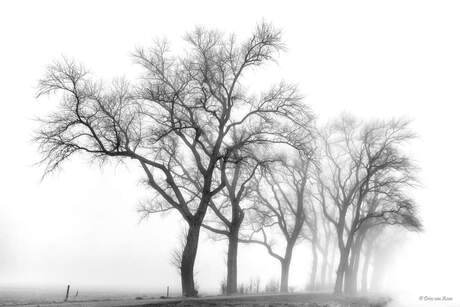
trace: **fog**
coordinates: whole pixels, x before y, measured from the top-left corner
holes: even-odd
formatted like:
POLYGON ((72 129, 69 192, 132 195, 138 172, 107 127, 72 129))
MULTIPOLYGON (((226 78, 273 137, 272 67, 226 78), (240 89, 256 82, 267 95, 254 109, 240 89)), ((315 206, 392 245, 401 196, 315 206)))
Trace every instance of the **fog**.
MULTIPOLYGON (((323 123, 345 111, 363 118, 388 118, 402 116, 413 120, 411 127, 418 136, 409 151, 420 168, 418 175, 421 185, 414 193, 424 230, 420 233, 400 233, 404 240, 395 250, 387 269, 384 290, 408 297, 415 302, 421 297, 450 296, 457 305, 460 299, 460 248, 458 242, 458 183, 460 147, 459 137, 460 65, 460 3, 453 1, 396 1, 374 2, 362 1, 342 2, 336 1, 277 3, 273 1, 235 1, 224 3, 208 1, 171 1, 154 3, 150 1, 39 1, 16 1, 0 3, 0 36, 3 44, 0 53, 0 78, 2 86, 2 117, 0 121, 0 183, 2 194, 0 202, 0 286, 5 287, 64 287, 69 283, 75 288, 163 292, 167 285, 180 294, 180 276, 170 263, 171 253, 179 244, 179 237, 185 225, 177 213, 157 214, 143 221, 136 209, 147 193, 140 170, 129 163, 118 165, 109 163, 101 167, 82 157, 66 162, 61 170, 42 180, 43 168, 34 164, 40 159, 36 146, 31 140, 38 123, 33 119, 48 113, 57 104, 54 98, 35 99, 37 83, 50 61, 64 55, 80 60, 96 75, 108 79, 118 76, 137 78, 131 55, 136 46, 148 46, 156 37, 168 37, 180 47, 180 38, 196 24, 231 32, 243 37, 251 31, 256 23, 264 19, 281 28, 288 50, 281 54, 277 64, 267 68, 267 81, 274 76, 298 83, 307 103, 323 123)), ((196 267, 199 291, 216 293, 225 274, 225 241, 215 242, 203 231, 199 248, 196 267)), ((244 281, 260 276, 263 281, 279 277, 279 265, 262 247, 242 245, 239 256, 239 280, 244 281)), ((302 291, 308 279, 310 257, 308 243, 302 242, 296 247, 289 284, 302 291)))

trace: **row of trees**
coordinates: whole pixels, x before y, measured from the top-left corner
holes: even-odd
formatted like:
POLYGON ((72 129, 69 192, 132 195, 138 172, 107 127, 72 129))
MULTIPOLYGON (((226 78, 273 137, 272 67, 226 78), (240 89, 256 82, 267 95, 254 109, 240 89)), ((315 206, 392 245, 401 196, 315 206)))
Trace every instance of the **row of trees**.
POLYGON ((57 94, 60 99, 59 108, 43 120, 35 138, 46 166, 45 174, 51 172, 79 152, 97 160, 134 160, 145 174, 146 181, 153 193, 152 201, 142 207, 143 214, 148 214, 174 210, 180 214, 188 226, 183 248, 179 257, 183 296, 196 296, 194 269, 200 233, 204 228, 228 239, 227 268, 227 294, 237 292, 237 259, 239 242, 263 245, 270 255, 279 260, 281 268, 280 291, 287 291, 290 265, 295 246, 303 237, 311 243, 313 258, 310 286, 315 282, 318 258, 322 258, 321 281, 336 261, 330 257, 338 250, 338 261, 334 291, 355 292, 360 258, 365 242, 383 225, 401 225, 410 229, 420 229, 413 201, 408 194, 408 188, 415 184, 414 167, 404 153, 404 145, 413 138, 407 122, 399 120, 362 122, 346 115, 322 128, 317 128, 311 110, 304 104, 296 86, 283 81, 258 94, 250 91, 249 76, 264 64, 273 61, 278 53, 284 49, 280 31, 263 22, 246 41, 238 41, 235 36, 198 28, 184 37, 189 47, 184 56, 171 53, 168 43, 159 41, 150 49, 137 49, 133 58, 144 70, 141 80, 134 84, 119 78, 110 85, 96 81, 82 65, 67 59, 51 64, 39 85, 38 95, 57 94))

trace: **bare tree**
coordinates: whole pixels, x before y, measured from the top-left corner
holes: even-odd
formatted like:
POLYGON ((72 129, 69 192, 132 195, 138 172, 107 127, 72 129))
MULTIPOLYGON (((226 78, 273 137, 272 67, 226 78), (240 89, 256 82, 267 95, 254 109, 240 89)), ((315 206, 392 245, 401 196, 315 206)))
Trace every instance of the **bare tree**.
POLYGON ((81 65, 65 59, 50 66, 45 76, 39 83, 38 96, 54 93, 61 94, 59 109, 42 120, 42 125, 35 137, 46 165, 45 174, 53 171, 76 153, 83 153, 94 159, 103 161, 109 158, 119 160, 134 159, 145 173, 149 185, 157 196, 149 212, 159 212, 171 209, 177 210, 188 224, 188 233, 181 260, 182 293, 186 296, 197 296, 194 284, 193 271, 197 252, 200 229, 211 199, 224 188, 224 180, 216 180, 217 166, 226 164, 233 151, 269 138, 277 138, 271 134, 271 129, 278 124, 277 118, 282 117, 298 123, 302 121, 304 110, 295 86, 284 83, 276 85, 258 97, 248 94, 242 83, 245 72, 273 60, 277 52, 283 49, 280 31, 263 22, 245 42, 238 43, 234 35, 225 36, 221 33, 198 28, 185 37, 189 50, 184 56, 171 54, 168 42, 157 42, 151 50, 138 49, 133 56, 144 70, 141 83, 133 85, 124 80, 116 81, 110 86, 94 81, 87 70, 81 65), (239 138, 228 138, 236 131, 250 131, 239 138), (189 185, 188 175, 200 183, 198 188, 189 185))
MULTIPOLYGON (((345 285, 347 292, 352 294, 357 292, 357 285, 358 273, 363 244, 369 236, 374 241, 379 238, 383 230, 389 226, 399 226, 410 231, 419 231, 423 228, 416 214, 415 207, 410 199, 400 199, 400 195, 396 195, 394 191, 386 190, 385 192, 376 190, 372 194, 374 195, 368 199, 369 203, 367 207, 367 215, 372 215, 372 218, 366 220, 357 231, 355 239, 352 245, 350 261, 345 276, 345 285), (396 201, 398 198, 401 201, 396 201)), ((373 247, 373 242, 367 241, 367 253, 365 261, 369 262, 369 258, 373 247)), ((364 279, 367 279, 367 268, 365 263, 363 268, 365 273, 363 273, 364 279)), ((364 290, 368 287, 366 284, 364 290)))
MULTIPOLYGON (((295 125, 291 125, 296 132, 286 135, 283 131, 285 127, 280 130, 274 126, 271 132, 277 138, 267 139, 251 146, 234 151, 231 158, 226 164, 222 164, 220 168, 221 174, 220 178, 224 181, 225 187, 218 196, 211 200, 210 205, 214 214, 209 217, 203 225, 203 227, 217 234, 225 236, 228 240, 227 259, 227 294, 237 293, 237 260, 239 235, 244 219, 246 208, 249 203, 249 198, 254 192, 253 186, 254 177, 258 170, 265 170, 271 163, 275 162, 278 158, 266 153, 276 145, 282 144, 304 150, 305 143, 301 144, 298 139, 301 138, 307 139, 310 135, 313 116, 305 109, 303 121, 303 125, 296 128, 295 125)), ((248 133, 248 130, 240 132, 244 134, 248 133)), ((233 135, 233 137, 241 137, 238 135, 233 135)))
POLYGON ((258 168, 266 163, 266 161, 261 161, 255 156, 250 153, 246 154, 239 153, 233 160, 221 168, 221 177, 224 181, 225 187, 221 192, 221 197, 211 200, 210 205, 214 214, 204 222, 203 227, 217 234, 225 236, 228 240, 227 257, 227 277, 226 294, 235 294, 238 290, 237 271, 238 246, 240 229, 243 223, 245 214, 243 204, 244 200, 247 199, 249 194, 251 193, 250 184, 258 168))
POLYGON ((259 244, 265 247, 270 255, 279 261, 281 266, 281 273, 280 292, 288 292, 289 271, 293 253, 294 247, 300 237, 305 218, 305 201, 308 191, 308 185, 310 174, 310 169, 313 159, 313 152, 311 149, 307 151, 297 151, 297 155, 290 159, 284 159, 280 162, 272 165, 265 171, 260 173, 256 178, 254 185, 255 194, 253 198, 254 204, 251 211, 252 215, 253 228, 250 234, 239 240, 242 242, 259 244), (275 251, 275 244, 274 240, 270 240, 268 231, 274 227, 282 234, 284 248, 284 252, 281 254, 275 251))
MULTIPOLYGON (((326 128, 322 134, 324 159, 321 168, 321 173, 318 177, 323 194, 332 202, 334 206, 327 206, 322 202, 324 215, 336 228, 340 256, 334 292, 340 294, 343 290, 345 272, 350 268, 350 254, 358 232, 367 220, 385 217, 389 220, 414 216, 415 206, 413 202, 406 193, 406 189, 414 185, 414 168, 409 158, 404 154, 403 146, 415 136, 408 129, 408 122, 400 120, 360 122, 348 116, 344 116, 326 128), (370 199, 375 194, 387 198, 386 202, 381 202, 377 208, 369 210, 372 205, 370 199)), ((345 289, 346 293, 351 290, 345 289)))

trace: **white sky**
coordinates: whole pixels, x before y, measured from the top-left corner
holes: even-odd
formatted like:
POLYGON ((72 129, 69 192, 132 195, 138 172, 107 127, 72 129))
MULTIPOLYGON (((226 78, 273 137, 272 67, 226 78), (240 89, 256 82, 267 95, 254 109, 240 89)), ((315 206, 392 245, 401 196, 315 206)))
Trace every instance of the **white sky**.
MULTIPOLYGON (((30 141, 35 124, 32 119, 52 109, 54 101, 34 98, 35 86, 49 61, 64 54, 84 62, 95 74, 107 78, 134 73, 130 54, 136 46, 146 46, 156 37, 166 36, 176 40, 197 24, 237 33, 243 37, 263 18, 282 28, 289 51, 281 57, 278 66, 269 70, 287 80, 298 83, 308 103, 323 121, 345 111, 364 117, 406 116, 414 120, 413 127, 420 137, 410 149, 421 167, 420 178, 424 186, 416 194, 425 226, 425 233, 411 237, 411 241, 398 252, 391 280, 391 286, 422 295, 445 295, 460 299, 460 257, 458 221, 460 214, 458 193, 460 168, 459 164, 460 38, 460 3, 456 1, 286 1, 282 4, 271 1, 170 1, 2 1, 0 5, 0 76, 2 108, 0 124, 0 285, 62 285, 69 282, 77 286, 94 286, 163 289, 167 284, 179 289, 179 277, 169 262, 170 253, 178 243, 177 236, 183 227, 176 215, 156 216, 141 223, 135 207, 145 194, 137 170, 129 167, 106 167, 102 170, 83 159, 75 159, 59 173, 40 183, 41 170, 33 165, 39 158, 36 148, 30 141)), ((201 289, 217 288, 224 274, 224 244, 214 244, 203 234, 197 261, 198 281, 201 289)), ((243 281, 257 275, 267 278, 278 276, 278 264, 261 249, 243 247, 240 256, 240 277, 243 281)), ((290 281, 294 286, 303 287, 309 263, 304 247, 299 247, 290 281)))

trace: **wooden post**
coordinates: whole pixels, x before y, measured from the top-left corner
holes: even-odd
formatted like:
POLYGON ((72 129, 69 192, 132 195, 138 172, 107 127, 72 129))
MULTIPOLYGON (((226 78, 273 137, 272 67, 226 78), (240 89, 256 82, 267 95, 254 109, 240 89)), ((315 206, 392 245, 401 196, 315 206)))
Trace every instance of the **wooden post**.
POLYGON ((70 285, 67 286, 66 296, 64 301, 66 302, 68 299, 69 295, 70 285))
POLYGON ((169 297, 169 286, 167 286, 167 293, 166 297, 169 297))

